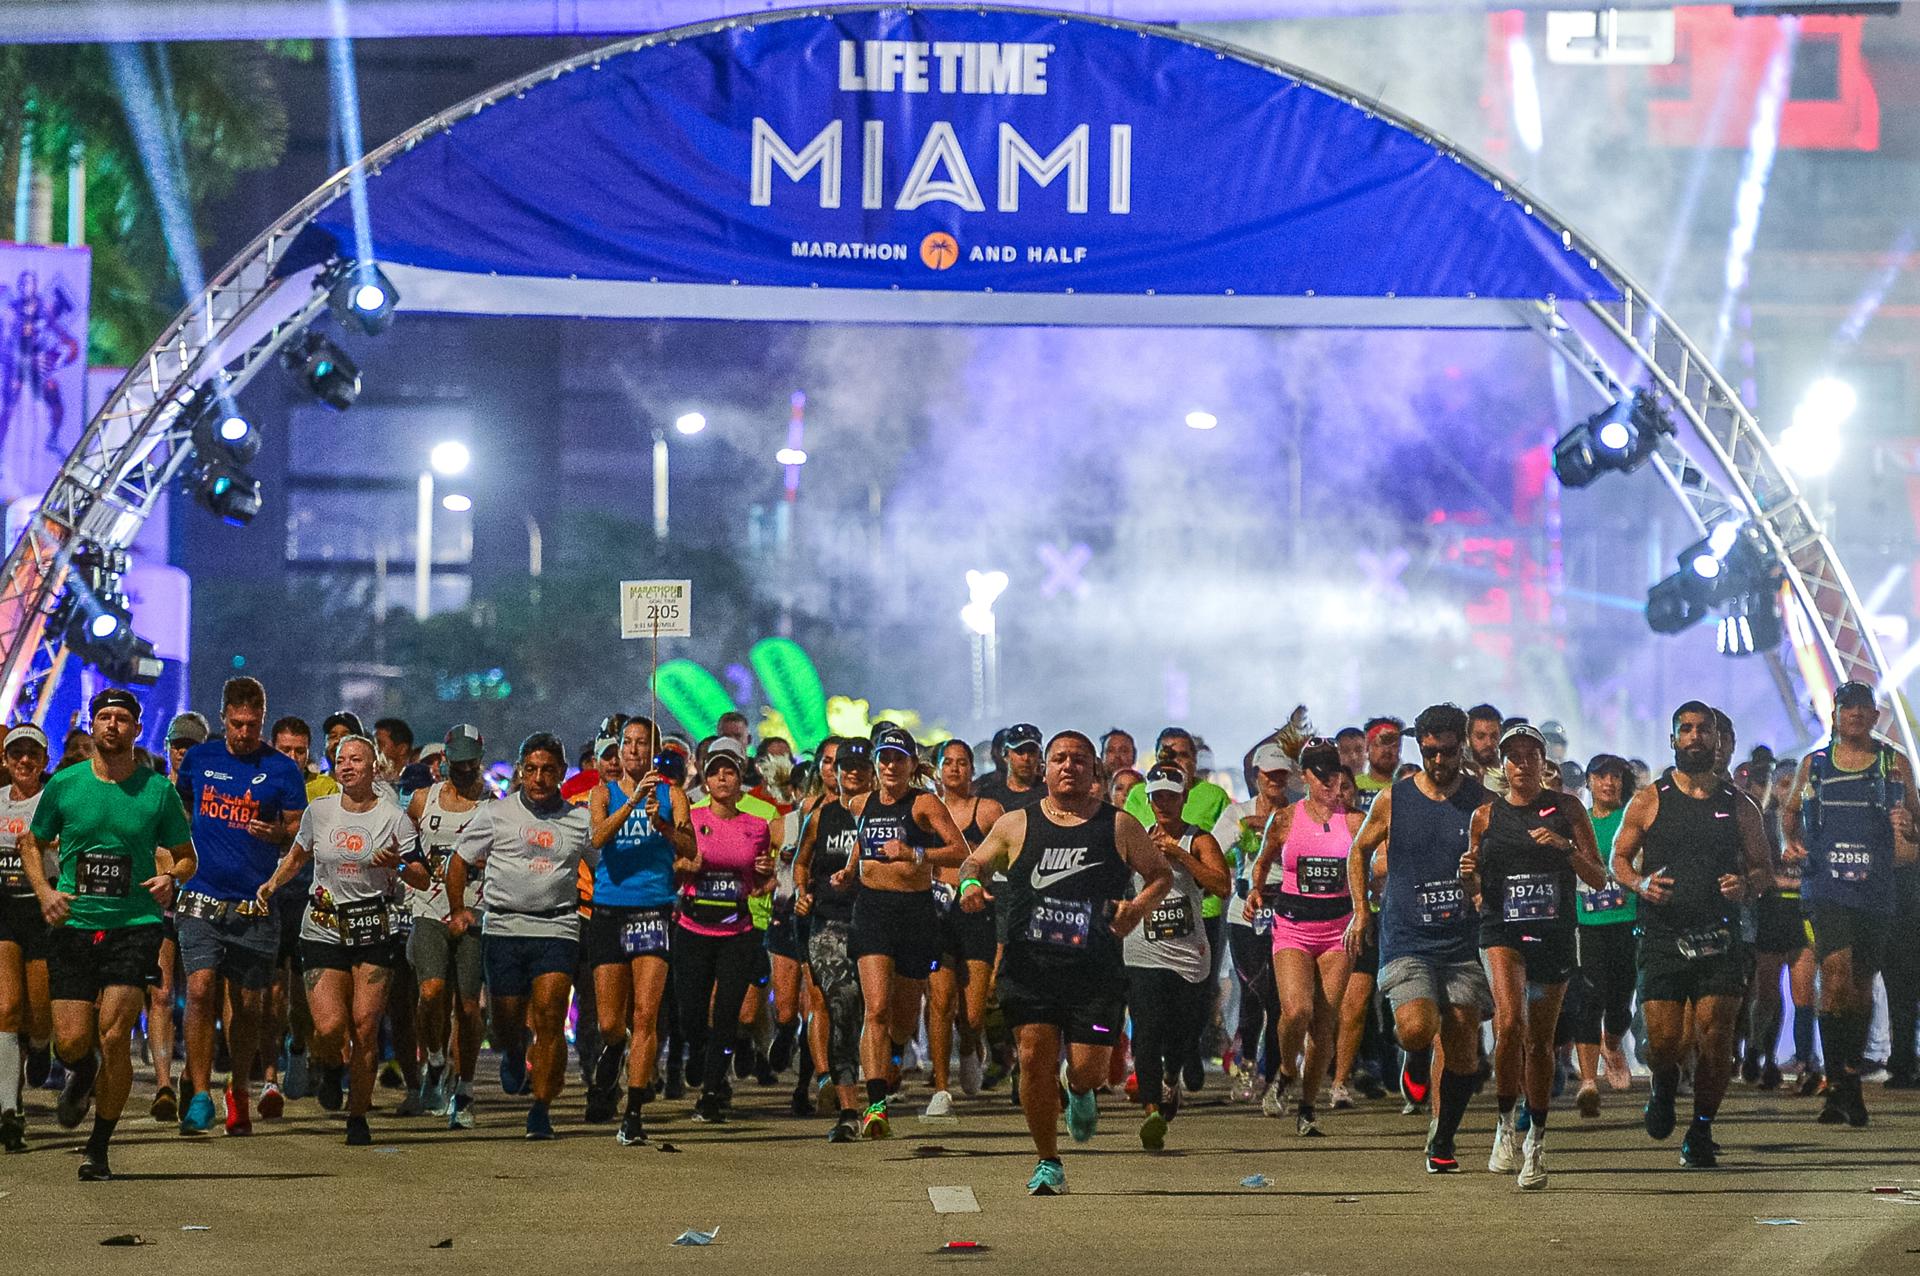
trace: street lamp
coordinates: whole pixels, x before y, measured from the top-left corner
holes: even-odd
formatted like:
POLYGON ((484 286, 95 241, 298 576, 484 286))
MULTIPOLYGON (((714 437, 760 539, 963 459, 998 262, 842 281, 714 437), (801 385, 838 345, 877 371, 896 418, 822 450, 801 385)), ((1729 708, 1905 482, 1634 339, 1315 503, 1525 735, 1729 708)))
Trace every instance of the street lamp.
MULTIPOLYGON (((434 445, 428 454, 429 465, 418 476, 416 511, 416 562, 414 588, 414 611, 417 620, 424 621, 430 615, 430 591, 435 477, 436 473, 450 477, 466 472, 471 463, 471 454, 467 445, 457 440, 447 440, 434 445)), ((448 495, 446 508, 459 513, 471 509, 471 499, 458 493, 448 495), (462 501, 464 505, 456 506, 456 501, 462 501)))
POLYGON ((992 606, 1009 585, 1007 573, 998 570, 983 572, 970 570, 965 574, 970 602, 960 610, 960 619, 972 636, 973 658, 973 707, 975 721, 981 722, 998 713, 997 628, 992 606))

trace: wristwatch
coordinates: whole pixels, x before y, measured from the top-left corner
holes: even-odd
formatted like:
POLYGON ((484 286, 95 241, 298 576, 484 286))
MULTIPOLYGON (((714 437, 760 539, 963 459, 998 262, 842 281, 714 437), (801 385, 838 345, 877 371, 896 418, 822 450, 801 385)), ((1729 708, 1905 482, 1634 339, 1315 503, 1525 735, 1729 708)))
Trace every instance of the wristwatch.
POLYGON ((916 847, 912 849, 913 860, 916 866, 924 866, 926 859, 926 849, 923 847, 916 847))

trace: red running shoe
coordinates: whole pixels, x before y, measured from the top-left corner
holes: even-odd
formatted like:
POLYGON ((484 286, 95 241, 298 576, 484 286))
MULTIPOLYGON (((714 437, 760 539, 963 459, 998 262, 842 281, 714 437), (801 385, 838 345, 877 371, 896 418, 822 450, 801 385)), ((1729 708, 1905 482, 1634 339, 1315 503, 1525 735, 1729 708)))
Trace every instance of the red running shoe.
POLYGON ((227 1112, 226 1117, 226 1131, 229 1136, 246 1136, 252 1134, 252 1126, 248 1106, 248 1096, 243 1092, 237 1091, 230 1084, 225 1094, 227 1112))

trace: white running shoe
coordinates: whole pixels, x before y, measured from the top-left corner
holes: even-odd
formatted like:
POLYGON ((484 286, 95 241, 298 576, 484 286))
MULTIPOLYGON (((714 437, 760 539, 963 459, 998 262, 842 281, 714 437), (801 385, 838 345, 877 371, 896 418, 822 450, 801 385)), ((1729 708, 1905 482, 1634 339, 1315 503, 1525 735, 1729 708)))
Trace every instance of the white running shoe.
POLYGON ((984 1071, 983 1061, 979 1053, 967 1053, 960 1059, 958 1069, 961 1088, 964 1095, 974 1097, 980 1092, 984 1071))
POLYGON ((1518 1186, 1525 1190, 1543 1189, 1547 1181, 1544 1153, 1544 1141, 1538 1129, 1530 1129, 1524 1141, 1522 1165, 1518 1177, 1518 1186))
POLYGON ((1335 1083, 1331 1090, 1331 1107, 1336 1110, 1349 1110, 1354 1108, 1355 1104, 1350 1089, 1345 1084, 1335 1083))
POLYGON ((1278 1075, 1267 1088, 1261 1102, 1262 1116, 1277 1118, 1286 1115, 1289 1103, 1289 1096, 1291 1089, 1291 1079, 1278 1075))
POLYGON ((1488 1163, 1489 1172, 1501 1174, 1515 1174, 1521 1167, 1520 1137, 1512 1112, 1499 1117, 1488 1163))
POLYGON ((925 1106, 922 1115, 923 1119, 953 1119, 951 1093, 946 1090, 940 1090, 933 1093, 925 1106))
POLYGON ((1245 1062, 1236 1062, 1230 1080, 1230 1098, 1233 1103, 1251 1103, 1256 1096, 1257 1081, 1253 1067, 1245 1062))

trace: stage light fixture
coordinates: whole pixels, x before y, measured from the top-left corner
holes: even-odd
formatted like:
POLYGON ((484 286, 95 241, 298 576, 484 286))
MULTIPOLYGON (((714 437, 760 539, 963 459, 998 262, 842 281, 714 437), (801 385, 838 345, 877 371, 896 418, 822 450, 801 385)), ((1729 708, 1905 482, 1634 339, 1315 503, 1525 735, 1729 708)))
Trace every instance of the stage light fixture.
POLYGON ((357 399, 361 387, 358 366, 334 343, 322 334, 310 331, 289 346, 282 354, 283 365, 299 384, 323 404, 337 411, 343 411, 351 407, 357 399))
POLYGON ((245 467, 257 457, 263 445, 262 433, 224 396, 204 389, 187 411, 195 413, 191 436, 196 455, 203 459, 219 459, 239 467, 245 467))
POLYGON ((1720 654, 1737 657, 1763 653, 1777 649, 1783 640, 1784 632, 1774 593, 1771 589, 1757 589, 1741 593, 1717 625, 1717 648, 1720 654))
POLYGON ((329 273, 327 283, 331 307, 336 319, 344 325, 350 324, 368 336, 379 335, 391 325, 398 298, 397 292, 376 263, 345 260, 335 265, 329 273))
POLYGON ((131 610, 120 581, 129 564, 125 551, 86 543, 77 548, 70 565, 66 589, 51 618, 52 629, 60 633, 68 650, 115 682, 148 685, 157 681, 163 667, 150 644, 133 630, 131 610))
POLYGON ((1607 472, 1631 473, 1653 456, 1661 436, 1673 433, 1673 425, 1655 397, 1644 389, 1636 391, 1631 399, 1619 400, 1566 432, 1554 443, 1553 466, 1563 487, 1583 488, 1607 472))
POLYGON ((193 471, 190 478, 195 498, 202 506, 231 526, 247 526, 259 512, 262 505, 262 491, 260 482, 244 469, 223 460, 216 459, 203 462, 193 471))
POLYGON ((1649 588, 1645 614, 1650 628, 1656 633, 1678 634, 1709 615, 1710 607, 1698 599, 1681 573, 1675 573, 1649 588))

